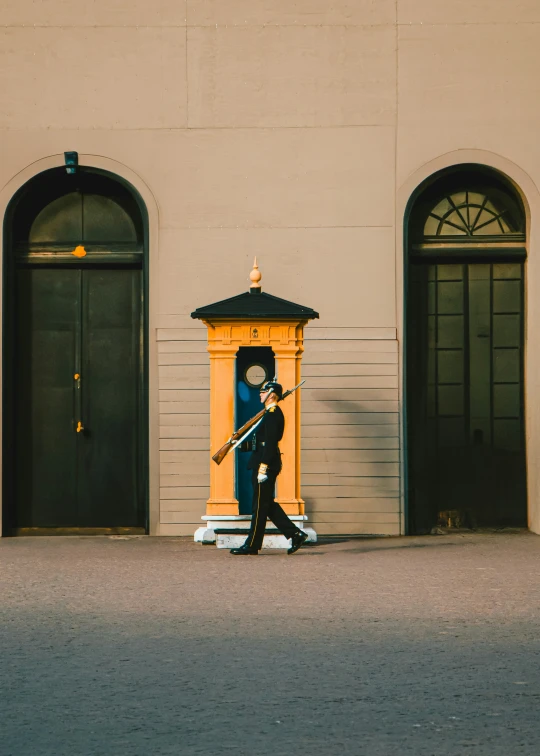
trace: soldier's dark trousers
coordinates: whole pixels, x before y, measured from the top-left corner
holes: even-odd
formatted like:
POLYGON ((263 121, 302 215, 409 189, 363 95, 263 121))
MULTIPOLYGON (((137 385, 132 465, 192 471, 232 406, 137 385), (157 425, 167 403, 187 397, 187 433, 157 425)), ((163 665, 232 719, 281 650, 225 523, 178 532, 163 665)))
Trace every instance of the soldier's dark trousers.
POLYGON ((269 471, 268 479, 262 483, 257 482, 257 470, 252 470, 253 495, 252 506, 252 520, 249 534, 245 542, 245 546, 251 549, 260 550, 262 546, 267 518, 271 520, 286 538, 290 538, 299 530, 289 518, 281 507, 274 499, 275 486, 277 474, 269 471))

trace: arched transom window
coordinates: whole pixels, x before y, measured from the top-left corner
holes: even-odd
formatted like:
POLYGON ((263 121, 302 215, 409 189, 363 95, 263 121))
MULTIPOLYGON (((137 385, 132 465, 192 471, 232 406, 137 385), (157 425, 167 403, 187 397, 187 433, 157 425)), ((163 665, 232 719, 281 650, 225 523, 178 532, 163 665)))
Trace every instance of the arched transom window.
POLYGON ((413 206, 408 229, 409 246, 408 251, 410 258, 431 260, 435 258, 453 260, 481 260, 491 253, 500 258, 525 259, 525 213, 520 199, 509 184, 494 172, 468 166, 433 179, 413 206))
POLYGON ((429 214, 424 227, 424 237, 457 236, 483 236, 500 235, 516 233, 518 229, 513 226, 509 208, 502 205, 487 194, 467 190, 450 194, 439 201, 429 214))

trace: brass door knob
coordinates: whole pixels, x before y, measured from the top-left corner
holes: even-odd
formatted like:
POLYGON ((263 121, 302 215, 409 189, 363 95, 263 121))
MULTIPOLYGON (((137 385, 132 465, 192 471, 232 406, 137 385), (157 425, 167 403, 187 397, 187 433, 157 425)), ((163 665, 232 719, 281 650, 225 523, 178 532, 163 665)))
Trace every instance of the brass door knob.
POLYGON ((76 428, 76 432, 78 433, 84 430, 84 427, 81 421, 78 421, 77 427, 76 428))

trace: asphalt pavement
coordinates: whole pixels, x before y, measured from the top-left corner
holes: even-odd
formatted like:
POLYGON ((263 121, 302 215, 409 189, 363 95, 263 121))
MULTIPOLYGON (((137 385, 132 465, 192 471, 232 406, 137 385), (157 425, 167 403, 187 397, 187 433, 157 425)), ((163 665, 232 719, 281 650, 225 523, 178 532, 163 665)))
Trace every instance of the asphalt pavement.
POLYGON ((188 756, 233 754, 241 756, 338 755, 373 756, 519 756, 540 754, 540 537, 521 530, 496 533, 464 533, 413 538, 335 539, 305 548, 291 556, 271 551, 255 557, 240 557, 183 539, 137 537, 7 538, 0 541, 0 756, 188 756))

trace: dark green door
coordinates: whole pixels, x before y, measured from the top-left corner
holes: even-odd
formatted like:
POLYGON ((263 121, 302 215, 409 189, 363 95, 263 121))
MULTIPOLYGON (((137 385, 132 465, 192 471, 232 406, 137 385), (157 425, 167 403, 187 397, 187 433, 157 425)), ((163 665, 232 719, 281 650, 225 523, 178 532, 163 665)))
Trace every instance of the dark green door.
POLYGON ((88 528, 143 527, 145 523, 141 479, 141 417, 141 270, 128 268, 21 268, 16 271, 16 286, 14 358, 14 445, 12 486, 13 508, 12 525, 16 528, 88 528))
POLYGON ((410 531, 423 533, 437 523, 439 511, 458 510, 470 524, 482 526, 526 526, 526 483, 523 384, 523 263, 411 264, 409 268, 407 351, 407 410, 410 531))

